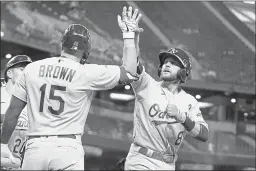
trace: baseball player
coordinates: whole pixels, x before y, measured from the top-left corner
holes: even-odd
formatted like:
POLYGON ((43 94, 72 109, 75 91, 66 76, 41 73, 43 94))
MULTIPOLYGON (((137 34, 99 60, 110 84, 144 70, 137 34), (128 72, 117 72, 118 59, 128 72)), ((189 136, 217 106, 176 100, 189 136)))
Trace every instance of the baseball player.
MULTIPOLYGON (((182 83, 185 83, 191 70, 191 60, 187 53, 181 49, 177 48, 173 48, 165 52, 160 53, 159 56, 160 62, 158 74, 162 81, 159 82, 153 79, 150 75, 145 72, 145 68, 138 62, 137 74, 139 75, 139 79, 131 83, 136 97, 135 101, 134 118, 134 122, 133 143, 132 143, 128 154, 126 160, 121 160, 118 164, 120 167, 120 162, 124 164, 124 170, 175 170, 175 163, 178 157, 177 153, 183 141, 184 137, 188 134, 200 141, 206 142, 208 139, 208 125, 204 120, 197 101, 193 96, 187 93, 178 86, 182 83)), ((139 49, 138 42, 139 38, 135 38, 137 49, 139 49)))
MULTIPOLYGON (((2 145, 1 143, 1 167, 10 168, 10 169, 19 168, 21 164, 21 160, 22 161, 25 148, 26 139, 26 135, 28 128, 28 121, 26 108, 24 108, 19 117, 14 131, 11 136, 10 140, 8 141, 8 145, 2 145)), ((6 64, 4 75, 6 84, 5 91, 1 91, 1 95, 6 95, 5 96, 1 98, 1 116, 5 114, 6 108, 9 105, 14 86, 18 78, 21 74, 26 65, 32 62, 32 61, 28 56, 24 55, 18 55, 14 57, 6 64)))
MULTIPOLYGON (((81 137, 83 133, 86 120, 93 96, 94 90, 105 90, 113 88, 119 84, 125 84, 137 79, 136 74, 136 69, 137 57, 134 39, 134 31, 132 26, 127 26, 118 16, 118 22, 123 34, 124 41, 123 58, 123 66, 87 64, 86 61, 89 55, 90 49, 90 35, 88 30, 85 26, 78 24, 73 24, 68 27, 62 37, 62 49, 61 56, 49 58, 32 63, 27 66, 16 84, 9 108, 7 110, 5 119, 3 125, 2 142, 7 143, 16 123, 19 113, 27 103, 28 116, 29 122, 28 139, 22 169, 27 170, 84 170, 84 151, 82 146, 81 137)), ((132 15, 132 9, 129 7, 128 12, 127 21, 131 20, 131 16, 135 18, 138 23, 141 16, 134 12, 132 15)), ((127 9, 124 7, 125 14, 127 9)))

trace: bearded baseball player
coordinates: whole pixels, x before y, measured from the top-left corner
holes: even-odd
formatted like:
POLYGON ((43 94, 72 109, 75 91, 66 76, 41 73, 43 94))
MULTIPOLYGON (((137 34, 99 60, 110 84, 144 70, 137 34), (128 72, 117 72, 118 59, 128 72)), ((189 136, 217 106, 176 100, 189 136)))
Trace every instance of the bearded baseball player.
MULTIPOLYGON (((12 134, 10 139, 6 145, 1 144, 1 167, 3 167, 6 169, 15 169, 20 167, 21 166, 21 162, 23 158, 25 148, 26 140, 26 135, 28 128, 28 123, 27 112, 26 107, 25 107, 20 114, 16 125, 13 133, 12 134)), ((13 92, 14 86, 19 76, 22 74, 23 70, 26 66, 27 65, 32 62, 31 58, 25 55, 17 55, 12 58, 6 65, 4 73, 4 79, 6 84, 5 87, 5 91, 1 93, 2 98, 1 99, 1 119, 3 114, 5 114, 6 108, 9 105, 11 96, 13 92)))
MULTIPOLYGON (((17 82, 14 91, 9 108, 7 110, 3 125, 2 139, 2 143, 6 144, 8 142, 16 124, 19 114, 27 103, 28 118, 29 120, 28 139, 22 169, 25 170, 84 170, 84 152, 81 140, 86 120, 93 96, 94 90, 105 90, 114 88, 117 84, 127 84, 137 79, 136 70, 137 56, 134 39, 135 26, 131 25, 127 26, 118 15, 118 23, 123 33, 124 44, 123 53, 123 66, 109 65, 99 65, 86 63, 90 51, 91 41, 89 31, 85 26, 78 24, 73 24, 68 27, 62 37, 62 49, 61 56, 49 58, 32 63, 27 66, 17 82)), ((138 23, 141 16, 134 12, 134 14, 127 16, 127 21, 131 20, 132 16, 138 23)), ((132 14, 132 10, 130 7, 127 13, 132 14)), ((125 15, 127 9, 124 6, 125 15)))
MULTIPOLYGON (((187 53, 181 49, 177 48, 173 48, 165 52, 160 53, 159 56, 160 62, 158 74, 162 81, 159 82, 153 79, 150 75, 145 72, 145 68, 138 61, 138 67, 137 72, 139 79, 131 83, 136 97, 135 101, 134 118, 134 122, 133 143, 132 143, 128 154, 126 160, 122 160, 117 164, 121 167, 124 163, 124 170, 175 170, 175 163, 178 157, 177 153, 183 141, 184 137, 188 134, 200 141, 206 142, 208 139, 208 125, 203 118, 197 100, 191 95, 187 93, 178 86, 182 83, 185 83, 191 71, 191 60, 187 53)), ((135 38, 135 43, 139 53, 139 37, 135 38)))

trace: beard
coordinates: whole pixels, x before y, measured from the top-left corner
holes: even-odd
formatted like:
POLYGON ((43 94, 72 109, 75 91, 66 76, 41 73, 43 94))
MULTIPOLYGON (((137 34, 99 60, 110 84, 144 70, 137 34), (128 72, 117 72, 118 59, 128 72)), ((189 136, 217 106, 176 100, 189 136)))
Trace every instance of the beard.
POLYGON ((161 72, 161 77, 160 75, 161 80, 166 81, 173 81, 177 80, 177 74, 175 74, 167 72, 161 72))

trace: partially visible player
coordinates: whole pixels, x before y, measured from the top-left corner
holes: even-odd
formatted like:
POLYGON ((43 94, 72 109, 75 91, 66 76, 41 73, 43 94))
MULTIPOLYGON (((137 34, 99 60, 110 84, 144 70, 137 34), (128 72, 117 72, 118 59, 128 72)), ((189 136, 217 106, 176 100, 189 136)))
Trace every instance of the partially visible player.
MULTIPOLYGON (((175 170, 175 163, 178 157, 177 153, 183 141, 184 137, 188 134, 200 141, 206 142, 208 138, 208 125, 204 120, 200 110, 197 100, 191 95, 182 90, 179 85, 186 82, 191 70, 191 60, 187 53, 181 49, 177 48, 173 48, 165 52, 159 53, 160 64, 158 74, 162 81, 158 82, 145 72, 145 68, 138 61, 138 68, 137 72, 139 76, 138 80, 133 82, 132 86, 136 97, 135 101, 134 118, 134 122, 133 143, 132 143, 128 154, 126 160, 121 160, 118 164, 119 167, 125 162, 124 170, 175 170)), ((135 38, 137 49, 139 55, 138 37, 135 38)))
MULTIPOLYGON (((16 84, 9 108, 7 110, 3 125, 2 142, 7 143, 17 121, 20 112, 27 103, 29 123, 28 138, 22 169, 27 170, 84 170, 84 152, 81 139, 84 129, 84 127, 95 90, 105 90, 114 88, 117 84, 125 84, 137 79, 136 74, 136 67, 137 59, 136 50, 134 42, 134 31, 131 25, 127 26, 118 18, 118 22, 123 34, 124 41, 123 58, 123 66, 87 64, 86 61, 89 55, 91 43, 90 35, 88 30, 85 26, 77 24, 73 24, 68 27, 62 37, 62 49, 61 56, 49 58, 32 63, 28 65, 19 79, 16 84)), ((131 6, 128 11, 127 21, 133 16, 139 22, 141 15, 135 12, 132 14, 131 6)), ((125 6, 122 13, 126 15, 127 8, 125 6)))
MULTIPOLYGON (((7 145, 5 146, 1 144, 1 167, 10 168, 10 169, 19 168, 21 164, 21 160, 22 161, 25 148, 26 140, 26 135, 28 128, 28 121, 26 107, 25 107, 21 113, 18 119, 17 124, 13 133, 8 143, 8 147, 7 145)), ((14 86, 17 80, 22 73, 24 69, 28 64, 32 62, 32 61, 29 56, 23 55, 17 55, 12 58, 6 65, 4 73, 5 87, 5 89, 1 89, 1 119, 3 114, 5 114, 6 110, 9 105, 11 96, 13 92, 14 86)))

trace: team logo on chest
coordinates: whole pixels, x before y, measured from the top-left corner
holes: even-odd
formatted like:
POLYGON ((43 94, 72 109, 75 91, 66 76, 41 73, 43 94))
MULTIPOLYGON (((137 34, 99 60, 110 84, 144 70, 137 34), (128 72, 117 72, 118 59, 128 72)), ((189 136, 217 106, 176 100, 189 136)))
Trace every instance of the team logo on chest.
POLYGON ((160 110, 160 106, 157 104, 155 104, 151 106, 149 110, 149 116, 152 117, 158 116, 158 118, 164 119, 168 119, 172 117, 166 112, 164 112, 160 110))

